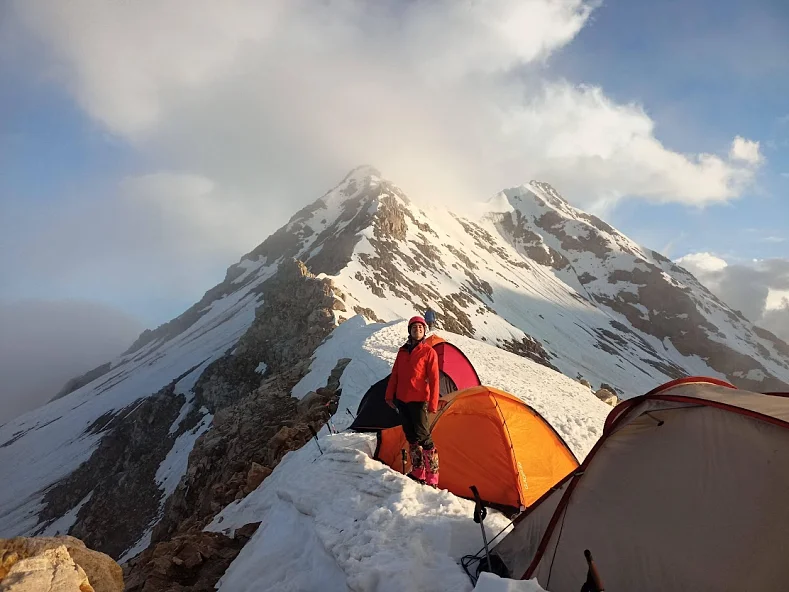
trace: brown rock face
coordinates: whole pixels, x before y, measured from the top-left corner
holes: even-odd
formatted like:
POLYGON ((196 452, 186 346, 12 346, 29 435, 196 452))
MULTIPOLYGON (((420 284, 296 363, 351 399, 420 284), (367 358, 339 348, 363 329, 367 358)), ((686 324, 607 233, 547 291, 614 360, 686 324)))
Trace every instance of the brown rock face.
MULTIPOLYGON (((83 542, 71 536, 19 538, 11 539, 0 539, 0 590, 14 590, 36 592, 46 592, 47 588, 27 587, 37 580, 31 579, 25 585, 25 577, 20 574, 29 574, 31 570, 19 565, 22 561, 43 556, 43 564, 37 568, 51 569, 54 575, 63 567, 66 572, 69 562, 79 567, 87 577, 72 588, 63 588, 63 590, 79 590, 83 592, 122 592, 124 585, 123 574, 120 566, 107 555, 87 548, 83 542)), ((32 563, 27 568, 33 568, 32 563)))
POLYGON ((243 547, 253 535, 260 523, 254 523, 237 530, 233 539, 222 534, 197 531, 176 536, 171 540, 159 543, 149 548, 127 565, 127 579, 126 592, 213 592, 216 584, 243 547))
POLYGON ((168 453, 178 433, 169 435, 169 429, 183 405, 184 396, 172 394, 176 380, 162 391, 113 415, 103 417, 88 428, 89 433, 103 433, 101 442, 90 458, 67 477, 48 490, 44 497, 45 506, 40 515, 44 527, 76 506, 92 492, 90 500, 78 511, 77 520, 68 532, 83 540, 88 546, 118 558, 141 536, 156 517, 162 493, 155 481, 156 471, 168 453))
POLYGON ((247 474, 246 483, 246 491, 250 492, 256 489, 263 481, 267 477, 272 473, 272 469, 268 467, 265 467, 253 461, 251 466, 247 474))
POLYGON ((610 389, 602 388, 595 392, 595 396, 602 401, 614 407, 618 404, 619 400, 616 394, 614 394, 610 389))
POLYGON ((226 505, 247 495, 267 477, 287 452, 299 449, 312 438, 310 426, 317 430, 325 424, 334 412, 340 395, 339 386, 340 377, 350 360, 343 359, 327 378, 327 386, 307 395, 301 401, 290 396, 289 392, 303 375, 296 370, 266 379, 256 391, 240 401, 216 413, 212 429, 199 438, 190 456, 187 473, 165 505, 164 516, 153 530, 153 542, 161 542, 179 533, 200 530, 226 505))
POLYGON ((318 431, 335 411, 340 394, 337 389, 342 372, 350 360, 342 360, 328 377, 327 385, 299 401, 288 394, 301 375, 294 371, 265 380, 259 389, 240 401, 217 412, 212 430, 200 437, 190 455, 188 472, 165 505, 164 516, 154 529, 152 540, 154 544, 127 565, 127 592, 212 592, 215 584, 256 529, 258 524, 249 525, 237 531, 233 540, 221 534, 202 532, 203 527, 226 505, 249 494, 265 480, 287 452, 301 448, 312 438, 310 426, 318 431))
POLYGON ((343 305, 336 295, 335 287, 329 279, 316 279, 301 261, 292 260, 282 263, 278 272, 259 288, 264 303, 257 309, 255 321, 239 341, 233 353, 227 354, 209 366, 197 382, 194 390, 199 402, 214 412, 248 395, 261 384, 261 375, 255 370, 260 362, 265 362, 272 374, 296 368, 306 372, 312 353, 336 326, 333 310, 343 305))

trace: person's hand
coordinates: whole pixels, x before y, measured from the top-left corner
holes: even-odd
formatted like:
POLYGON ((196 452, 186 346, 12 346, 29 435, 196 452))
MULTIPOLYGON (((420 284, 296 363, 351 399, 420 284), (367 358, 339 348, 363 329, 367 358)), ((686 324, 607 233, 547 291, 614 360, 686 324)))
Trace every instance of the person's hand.
POLYGON ((439 407, 431 405, 428 408, 428 412, 432 414, 437 413, 439 407))
POLYGON ((440 399, 438 403, 438 410, 440 410, 442 409, 448 404, 446 400, 442 399, 440 399))
POLYGON ((393 409, 396 409, 396 406, 393 400, 387 399, 386 400, 386 404, 393 409))

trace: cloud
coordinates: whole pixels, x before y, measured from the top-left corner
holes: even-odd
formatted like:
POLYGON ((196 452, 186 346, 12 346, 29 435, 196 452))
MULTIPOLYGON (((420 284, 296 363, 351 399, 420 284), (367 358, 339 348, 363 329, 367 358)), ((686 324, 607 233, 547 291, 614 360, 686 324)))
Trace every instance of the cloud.
POLYGON ((128 209, 139 209, 141 213, 152 213, 165 228, 177 228, 179 241, 183 251, 198 255, 206 250, 223 252, 229 255, 241 252, 260 241, 260 234, 256 227, 243 224, 245 216, 252 214, 254 218, 262 219, 265 215, 263 204, 246 203, 236 196, 220 193, 213 181, 200 175, 167 171, 124 178, 119 184, 128 209))
POLYGON ((65 89, 100 131, 127 146, 138 161, 100 195, 61 196, 62 206, 37 210, 26 228, 47 233, 63 250, 57 266, 37 241, 27 237, 13 271, 49 286, 55 277, 72 285, 95 286, 103 277, 105 293, 112 279, 120 292, 201 293, 221 268, 253 248, 307 202, 314 200, 357 164, 372 163, 415 199, 453 204, 475 201, 534 177, 550 182, 579 206, 602 209, 629 197, 702 206, 738 198, 754 179, 759 167, 751 161, 730 158, 728 145, 721 146, 718 154, 676 152, 655 137, 655 123, 641 104, 615 102, 601 89, 550 76, 550 56, 573 42, 599 4, 596 0, 515 0, 404 2, 273 0, 119 2, 19 0, 10 5, 1 25, 37 48, 17 54, 29 61, 28 68, 65 89))
POLYGON ((707 252, 700 252, 686 255, 677 259, 676 262, 684 267, 694 273, 698 272, 704 274, 714 273, 722 270, 728 266, 727 262, 723 259, 707 252))
POLYGON ((0 302, 0 374, 3 378, 0 388, 0 423, 46 403, 71 379, 110 360, 128 348, 142 329, 139 321, 113 308, 98 303, 72 300, 68 301, 42 301, 0 302))
POLYGON ((531 176, 547 177, 578 201, 589 203, 632 196, 661 201, 703 204, 733 199, 751 180, 759 143, 736 138, 729 159, 711 154, 684 155, 666 148, 654 137, 654 123, 639 105, 614 103, 599 89, 546 78, 545 60, 576 37, 598 3, 584 0, 506 0, 367 3, 361 0, 237 2, 101 3, 75 0, 64 4, 30 1, 16 3, 17 18, 49 48, 60 79, 87 113, 114 134, 157 156, 160 170, 183 170, 212 179, 221 188, 278 197, 286 187, 306 192, 305 171, 315 178, 334 179, 361 162, 372 162, 399 183, 429 198, 438 194, 476 199, 531 176))
POLYGON ((724 260, 712 254, 703 252, 689 254, 676 260, 677 263, 695 275, 700 282, 735 310, 739 310, 751 321, 771 331, 789 343, 789 259, 776 259, 756 260, 748 264, 729 264, 724 260))
POLYGON ((752 165, 756 165, 762 162, 763 157, 760 151, 760 146, 758 141, 751 141, 738 136, 733 140, 729 155, 731 160, 740 160, 752 165))

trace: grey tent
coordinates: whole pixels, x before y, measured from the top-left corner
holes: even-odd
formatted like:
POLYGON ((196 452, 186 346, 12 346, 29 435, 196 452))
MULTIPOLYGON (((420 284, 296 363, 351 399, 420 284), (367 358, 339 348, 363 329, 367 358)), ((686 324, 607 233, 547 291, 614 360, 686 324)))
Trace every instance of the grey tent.
POLYGON ((586 578, 585 549, 591 550, 607 591, 685 591, 704 592, 789 590, 789 397, 748 392, 713 378, 686 378, 668 383, 643 396, 624 401, 610 412, 602 436, 580 467, 519 516, 513 529, 494 550, 515 578, 536 578, 543 587, 554 592, 578 592, 586 578))

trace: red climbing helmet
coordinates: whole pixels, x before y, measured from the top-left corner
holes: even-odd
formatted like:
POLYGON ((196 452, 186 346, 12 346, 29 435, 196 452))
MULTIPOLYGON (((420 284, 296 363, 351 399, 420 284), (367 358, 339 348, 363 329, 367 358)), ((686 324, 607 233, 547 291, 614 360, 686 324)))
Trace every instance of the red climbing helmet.
POLYGON ((416 323, 420 323, 425 327, 423 328, 427 329, 427 324, 423 317, 419 316, 413 316, 408 322, 408 326, 409 332, 411 327, 411 326, 416 323))

